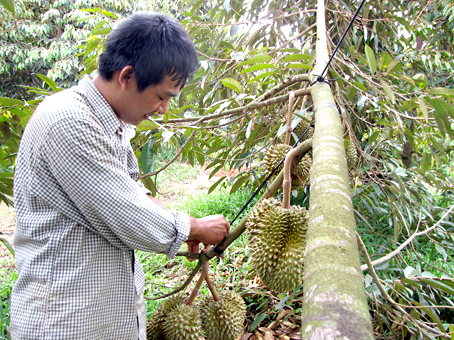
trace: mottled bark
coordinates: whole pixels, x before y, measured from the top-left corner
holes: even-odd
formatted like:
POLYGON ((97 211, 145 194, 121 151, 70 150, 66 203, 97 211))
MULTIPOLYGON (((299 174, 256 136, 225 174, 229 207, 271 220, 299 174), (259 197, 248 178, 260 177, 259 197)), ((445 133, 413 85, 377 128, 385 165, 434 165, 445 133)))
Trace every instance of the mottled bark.
MULTIPOLYGON (((313 139, 313 166, 311 172, 311 190, 306 252, 305 256, 304 295, 304 303, 302 313, 302 339, 321 340, 339 339, 364 340, 373 339, 372 329, 362 276, 355 230, 356 229, 348 179, 348 171, 340 118, 329 85, 325 83, 317 83, 312 86, 311 94, 315 109, 315 129, 313 139)), ((317 27, 317 63, 312 75, 320 75, 329 59, 327 50, 323 0, 318 0, 317 27)))

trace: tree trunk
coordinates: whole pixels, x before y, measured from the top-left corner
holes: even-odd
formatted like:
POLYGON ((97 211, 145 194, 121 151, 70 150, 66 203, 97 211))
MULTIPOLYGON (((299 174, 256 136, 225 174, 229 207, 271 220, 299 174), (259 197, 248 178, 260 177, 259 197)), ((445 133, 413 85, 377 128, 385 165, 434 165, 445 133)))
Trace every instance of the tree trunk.
MULTIPOLYGON (((356 228, 348 178, 348 172, 340 119, 329 84, 320 82, 313 85, 311 92, 315 110, 315 130, 313 138, 313 166, 311 172, 311 188, 308 231, 304 270, 304 302, 302 312, 302 339, 318 339, 323 340, 338 339, 365 340, 374 339, 361 271, 356 234, 356 228)), ((325 25, 324 0, 318 0, 317 25, 317 44, 316 48, 317 62, 312 75, 320 75, 328 61, 325 25)))

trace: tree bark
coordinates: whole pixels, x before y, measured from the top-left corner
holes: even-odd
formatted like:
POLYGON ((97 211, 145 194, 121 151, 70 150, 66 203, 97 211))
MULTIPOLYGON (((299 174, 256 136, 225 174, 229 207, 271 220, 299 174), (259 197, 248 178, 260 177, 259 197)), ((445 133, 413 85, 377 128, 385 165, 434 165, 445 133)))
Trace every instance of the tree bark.
MULTIPOLYGON (((304 302, 302 312, 302 339, 321 340, 341 339, 362 340, 374 339, 360 266, 360 261, 356 236, 356 229, 351 198, 346 157, 343 141, 341 122, 329 84, 319 82, 312 86, 311 93, 315 109, 315 129, 313 139, 313 165, 310 176, 311 188, 308 229, 304 268, 304 302)), ((328 61, 325 24, 324 1, 318 0, 317 25, 317 44, 316 48, 317 62, 313 72, 314 79, 321 74, 328 61)))

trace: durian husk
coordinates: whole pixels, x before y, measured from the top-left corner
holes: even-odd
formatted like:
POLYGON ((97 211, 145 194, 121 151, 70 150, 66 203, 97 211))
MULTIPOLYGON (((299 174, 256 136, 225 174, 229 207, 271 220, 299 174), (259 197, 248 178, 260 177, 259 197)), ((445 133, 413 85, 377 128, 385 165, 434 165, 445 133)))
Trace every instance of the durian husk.
POLYGON ((307 226, 307 212, 305 208, 297 206, 290 207, 290 209, 282 209, 280 201, 270 198, 259 203, 253 208, 249 214, 245 224, 250 245, 250 250, 254 266, 261 280, 269 289, 281 292, 285 292, 295 289, 303 283, 303 264, 307 226))
POLYGON ((151 317, 147 322, 147 340, 160 340, 164 339, 164 334, 163 323, 166 317, 172 310, 181 305, 185 302, 186 298, 183 293, 179 293, 168 298, 160 305, 151 317))
MULTIPOLYGON (((267 151, 261 164, 262 165, 262 169, 266 177, 270 174, 279 163, 286 155, 291 148, 291 146, 283 144, 275 144, 270 147, 267 151)), ((296 169, 292 168, 292 189, 298 189, 307 183, 309 177, 310 169, 312 165, 312 159, 310 155, 306 154, 298 164, 296 169)), ((283 168, 283 163, 274 173, 270 180, 271 183, 283 168)))
POLYGON ((164 333, 164 337, 160 339, 171 340, 198 340, 202 335, 202 324, 199 312, 196 308, 185 304, 181 304, 173 309, 165 318, 162 326, 164 333))
POLYGON ((240 336, 243 330, 243 326, 246 315, 246 305, 242 297, 233 291, 223 291, 219 293, 220 301, 216 301, 210 296, 205 296, 202 300, 199 305, 203 328, 208 339, 213 340, 235 340, 240 336))

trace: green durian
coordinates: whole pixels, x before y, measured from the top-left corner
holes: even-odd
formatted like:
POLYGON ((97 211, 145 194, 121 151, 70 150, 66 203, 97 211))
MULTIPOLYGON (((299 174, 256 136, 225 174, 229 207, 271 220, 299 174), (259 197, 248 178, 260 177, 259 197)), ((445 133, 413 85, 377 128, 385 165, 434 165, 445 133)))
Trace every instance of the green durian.
POLYGON ((246 305, 242 297, 233 291, 223 291, 219 293, 220 301, 216 301, 210 296, 205 296, 200 303, 199 307, 202 320, 203 328, 207 337, 212 340, 234 340, 238 338, 242 332, 244 322, 246 315, 246 305))
POLYGON ((307 225, 307 212, 305 208, 296 206, 284 210, 281 206, 281 202, 273 198, 262 201, 252 209, 247 218, 246 223, 247 233, 250 245, 250 250, 254 266, 261 280, 269 289, 281 292, 286 292, 294 289, 303 283, 303 263, 307 225))
MULTIPOLYGON (((291 148, 291 146, 283 144, 275 144, 270 147, 268 151, 267 151, 261 164, 262 165, 262 169, 266 177, 270 174, 279 163, 285 156, 291 148)), ((310 169, 312 165, 312 159, 310 155, 306 154, 301 161, 297 164, 296 170, 292 168, 292 188, 296 189, 302 186, 306 183, 309 178, 310 169)), ((283 168, 283 163, 274 173, 270 180, 271 183, 283 168)))
MULTIPOLYGON (((298 138, 299 139, 306 130, 311 124, 311 122, 305 119, 302 119, 298 124, 293 130, 293 131, 298 138)), ((305 135, 300 142, 302 142, 313 137, 314 130, 311 126, 308 131, 305 135)), ((278 143, 282 144, 285 143, 286 132, 278 138, 278 143)), ((293 135, 292 136, 290 140, 290 144, 294 144, 297 140, 296 141, 293 135)))
POLYGON ((351 169, 355 167, 358 159, 358 153, 355 145, 350 139, 350 141, 346 150, 346 153, 348 168, 351 169))
POLYGON ((198 340, 202 335, 202 324, 199 312, 196 308, 185 304, 181 304, 173 309, 165 318, 162 326, 164 333, 164 340, 198 340))
POLYGON ((182 293, 173 295, 165 300, 157 309, 151 317, 147 322, 147 340, 160 340, 164 339, 163 323, 165 319, 170 312, 177 307, 181 305, 186 301, 186 296, 182 293))

